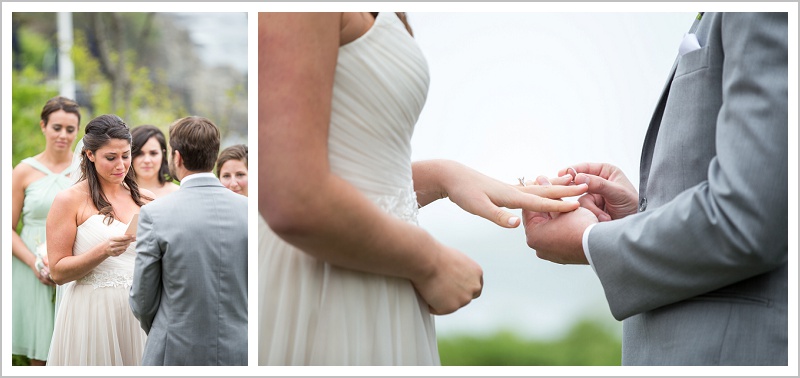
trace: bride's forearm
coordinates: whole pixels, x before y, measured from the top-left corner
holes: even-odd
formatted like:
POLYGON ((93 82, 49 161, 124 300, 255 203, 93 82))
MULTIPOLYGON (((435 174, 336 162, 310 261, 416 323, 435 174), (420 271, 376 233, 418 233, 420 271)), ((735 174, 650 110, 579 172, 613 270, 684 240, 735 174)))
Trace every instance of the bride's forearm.
POLYGON ((51 258, 50 274, 54 282, 60 285, 77 280, 85 276, 90 272, 109 256, 103 252, 108 247, 108 240, 100 243, 85 253, 81 254, 77 256, 71 255, 63 257, 55 261, 51 258))
POLYGON ((269 197, 268 211, 265 218, 270 226, 280 237, 316 258, 338 266, 360 271, 406 278, 415 281, 430 275, 435 268, 437 253, 443 247, 421 228, 386 214, 348 183, 335 175, 329 174, 318 182, 313 188, 303 185, 291 188, 291 184, 280 193, 272 193, 269 197))

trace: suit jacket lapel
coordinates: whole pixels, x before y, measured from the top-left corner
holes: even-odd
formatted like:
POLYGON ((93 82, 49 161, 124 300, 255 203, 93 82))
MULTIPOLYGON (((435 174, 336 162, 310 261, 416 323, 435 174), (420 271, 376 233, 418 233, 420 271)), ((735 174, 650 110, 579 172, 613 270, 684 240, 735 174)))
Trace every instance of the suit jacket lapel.
MULTIPOLYGON (((646 197, 647 184, 652 161, 653 153, 669 93, 671 85, 680 57, 676 57, 669 74, 667 82, 665 84, 653 115, 650 122, 644 141, 640 162, 640 174, 639 195, 640 211, 644 209, 643 205, 646 197)), ((695 32, 704 12, 700 12, 690 28, 689 33, 695 32)))

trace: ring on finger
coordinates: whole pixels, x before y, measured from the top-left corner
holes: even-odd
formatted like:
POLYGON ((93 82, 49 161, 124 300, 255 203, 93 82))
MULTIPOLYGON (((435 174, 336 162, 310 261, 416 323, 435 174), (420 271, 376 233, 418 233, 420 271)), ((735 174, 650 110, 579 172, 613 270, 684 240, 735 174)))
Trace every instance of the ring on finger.
POLYGON ((577 174, 578 174, 576 169, 572 167, 568 167, 567 172, 568 174, 571 169, 573 173, 574 171, 574 174, 571 174, 572 178, 572 182, 574 183, 575 178, 576 180, 577 174))

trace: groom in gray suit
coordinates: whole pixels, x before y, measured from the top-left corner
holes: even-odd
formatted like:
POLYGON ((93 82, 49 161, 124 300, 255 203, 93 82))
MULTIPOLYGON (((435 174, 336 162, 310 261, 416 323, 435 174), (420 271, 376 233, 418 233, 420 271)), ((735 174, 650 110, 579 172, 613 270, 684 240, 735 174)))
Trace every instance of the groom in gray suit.
POLYGON ((248 330, 247 307, 247 198, 225 188, 211 172, 220 147, 220 132, 210 120, 200 117, 186 117, 174 122, 169 128, 169 142, 171 153, 170 167, 174 177, 182 182, 179 190, 143 206, 139 217, 134 275, 129 302, 134 314, 148 334, 142 361, 142 365, 247 365, 248 330))
POLYGON ((684 42, 651 121, 642 152, 638 194, 618 168, 609 164, 583 164, 575 166, 574 182, 589 184, 589 193, 579 200, 583 206, 572 213, 554 216, 538 213, 524 213, 528 243, 541 258, 559 263, 590 263, 600 280, 614 318, 623 321, 623 365, 788 365, 788 46, 787 13, 699 13, 684 42))

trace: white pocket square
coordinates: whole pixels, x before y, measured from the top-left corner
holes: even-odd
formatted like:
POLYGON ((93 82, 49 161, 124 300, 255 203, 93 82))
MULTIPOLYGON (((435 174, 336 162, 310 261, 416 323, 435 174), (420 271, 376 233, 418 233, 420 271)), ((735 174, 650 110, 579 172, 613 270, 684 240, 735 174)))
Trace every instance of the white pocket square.
POLYGON ((686 33, 679 47, 679 55, 682 56, 687 53, 696 50, 700 49, 701 47, 697 38, 695 34, 691 33, 686 33))

